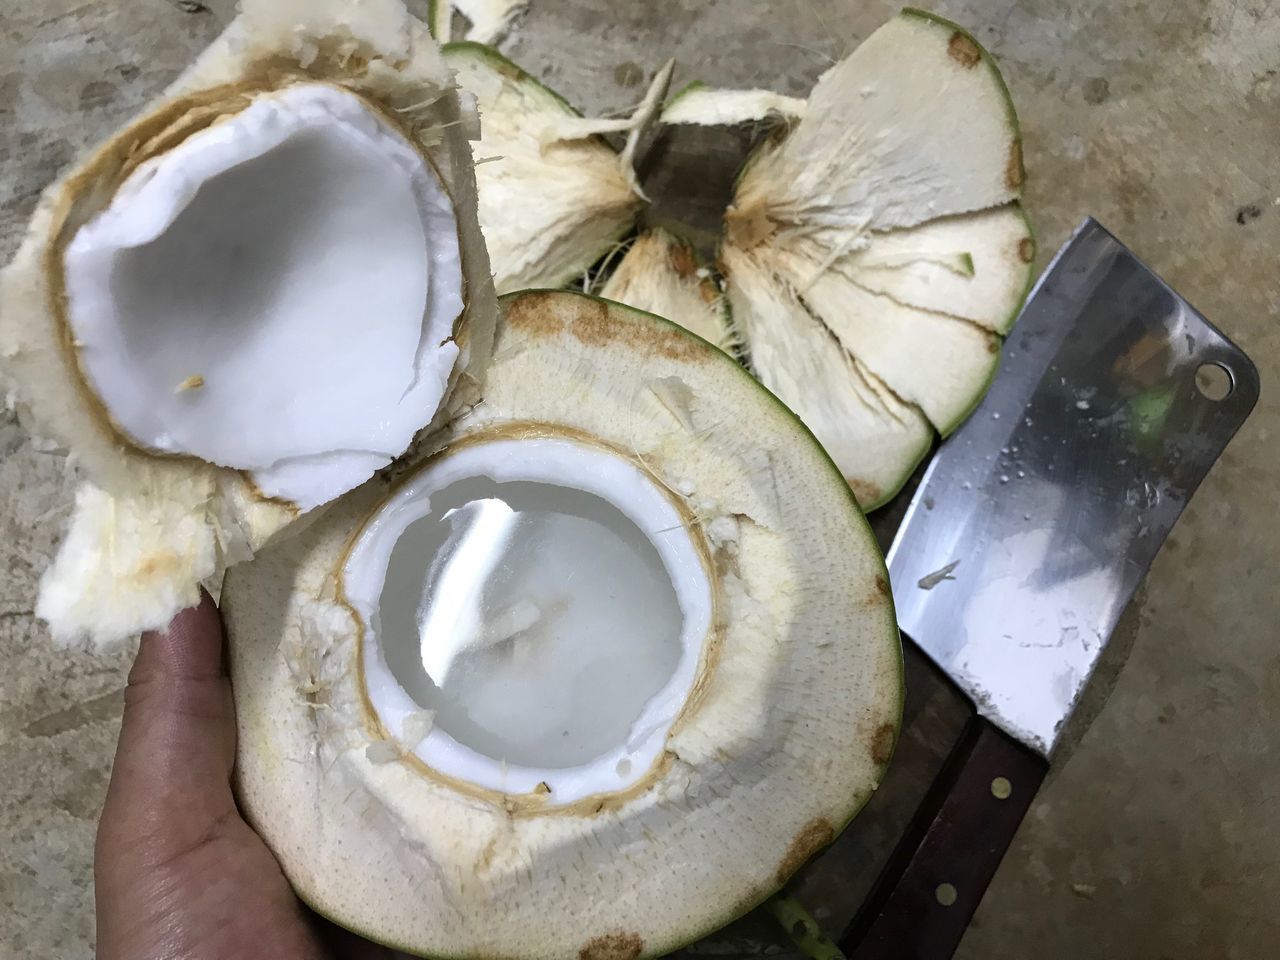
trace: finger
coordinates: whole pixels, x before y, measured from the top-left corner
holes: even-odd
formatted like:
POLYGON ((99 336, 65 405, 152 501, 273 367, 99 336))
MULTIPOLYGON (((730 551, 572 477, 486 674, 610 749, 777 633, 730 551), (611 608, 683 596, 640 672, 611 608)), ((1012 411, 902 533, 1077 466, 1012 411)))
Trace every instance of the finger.
POLYGON ((117 833, 144 842, 140 853, 162 858, 205 834, 210 826, 234 812, 235 806, 230 784, 235 745, 234 707, 224 666, 223 633, 219 614, 211 597, 202 591, 201 604, 178 614, 165 630, 144 634, 126 687, 124 716, 101 827, 103 834, 117 833))

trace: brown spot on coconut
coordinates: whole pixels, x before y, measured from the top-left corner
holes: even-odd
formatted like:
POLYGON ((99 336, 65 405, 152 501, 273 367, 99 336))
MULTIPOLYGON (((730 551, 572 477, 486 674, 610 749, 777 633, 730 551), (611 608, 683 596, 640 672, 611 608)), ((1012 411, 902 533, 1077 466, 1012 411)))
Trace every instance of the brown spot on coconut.
POLYGON ((808 822, 794 837, 776 871, 775 878, 780 886, 817 852, 831 843, 835 836, 835 831, 832 825, 827 819, 819 817, 808 822))
POLYGON ((556 308, 556 294, 549 291, 534 291, 520 296, 510 301, 504 313, 504 322, 511 327, 535 336, 547 338, 557 336, 566 328, 566 317, 562 311, 556 308))
POLYGON ((860 504, 874 504, 879 502, 883 495, 883 491, 879 487, 860 478, 856 477, 846 477, 846 481, 849 485, 855 497, 860 504))
POLYGON ((643 953, 644 941, 636 933, 614 932, 595 937, 578 952, 579 960, 635 960, 643 953))
POLYGON ((886 723, 879 726, 871 738, 869 746, 869 753, 873 762, 879 766, 887 764, 892 756, 897 734, 897 729, 895 725, 886 723))
POLYGON ((681 241, 676 241, 671 244, 669 261, 673 270, 682 278, 687 278, 695 274, 698 268, 698 263, 691 246, 681 241))
POLYGON ((957 30, 952 34, 948 43, 948 52, 952 59, 968 69, 980 64, 982 58, 981 49, 971 36, 964 32, 957 30))
POLYGON ((758 205, 744 210, 736 206, 730 206, 725 215, 725 229, 727 239, 738 249, 749 250, 764 242, 775 233, 777 226, 770 218, 767 211, 758 205))
POLYGON ((652 356, 676 361, 699 362, 708 358, 701 345, 677 328, 666 325, 659 326, 620 321, 611 315, 604 300, 584 299, 566 326, 566 332, 584 344, 592 346, 616 345, 631 350, 637 357, 652 356))
POLYGON ((1011 192, 1020 192, 1025 182, 1025 172, 1023 162, 1022 144, 1020 138, 1015 140, 1010 144, 1005 171, 1005 184, 1011 192))

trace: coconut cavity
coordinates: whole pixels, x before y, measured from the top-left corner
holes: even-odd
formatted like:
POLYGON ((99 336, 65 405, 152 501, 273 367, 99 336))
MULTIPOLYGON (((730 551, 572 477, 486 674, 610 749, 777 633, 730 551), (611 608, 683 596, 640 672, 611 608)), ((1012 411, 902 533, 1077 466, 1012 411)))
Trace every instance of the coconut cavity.
POLYGON ((565 439, 496 440, 468 446, 437 461, 385 503, 356 540, 343 571, 346 595, 364 621, 364 667, 369 700, 388 733, 435 770, 492 790, 545 793, 553 804, 626 789, 644 776, 661 754, 667 734, 690 694, 711 620, 711 591, 698 548, 674 502, 633 463, 609 451, 565 439))
POLYGON ((256 96, 246 107, 142 164, 121 184, 107 208, 79 228, 64 250, 66 321, 81 370, 115 427, 143 450, 186 455, 249 472, 262 492, 310 508, 351 488, 404 451, 416 431, 431 420, 446 390, 459 351, 451 336, 463 306, 459 238, 452 200, 425 157, 360 97, 324 83, 302 83, 256 96))

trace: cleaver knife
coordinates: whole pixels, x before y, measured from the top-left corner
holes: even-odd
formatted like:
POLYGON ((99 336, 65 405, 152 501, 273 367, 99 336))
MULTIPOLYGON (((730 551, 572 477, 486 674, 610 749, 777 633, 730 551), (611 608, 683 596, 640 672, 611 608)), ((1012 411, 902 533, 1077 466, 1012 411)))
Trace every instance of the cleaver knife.
POLYGON ((1258 373, 1246 355, 1091 218, 1079 227, 1036 285, 1006 343, 1002 367, 982 405, 940 448, 926 471, 887 557, 900 627, 974 703, 975 715, 840 946, 854 960, 938 960, 951 957, 1047 770, 1055 746, 1125 606, 1192 494, 1257 401, 1258 373))

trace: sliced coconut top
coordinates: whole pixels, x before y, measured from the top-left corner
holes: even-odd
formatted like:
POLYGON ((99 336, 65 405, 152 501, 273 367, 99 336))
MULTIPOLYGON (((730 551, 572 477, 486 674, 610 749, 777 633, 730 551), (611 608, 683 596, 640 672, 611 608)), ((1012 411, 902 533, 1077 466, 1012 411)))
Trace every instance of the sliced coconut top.
MULTIPOLYGON (((1021 141, 1009 94, 993 62, 979 44, 956 24, 910 9, 886 23, 820 78, 809 98, 804 117, 787 138, 775 147, 766 147, 743 176, 735 200, 735 215, 748 231, 758 215, 781 228, 815 232, 826 226, 838 234, 850 229, 879 230, 913 226, 936 217, 980 210, 1006 203, 1020 196, 1023 180, 1021 141)), ((846 238, 839 234, 832 246, 843 246, 846 238)))
POLYGON ((63 254, 69 332, 82 370, 114 423, 138 446, 251 472, 263 493, 309 509, 351 488, 402 453, 440 406, 459 351, 452 334, 463 307, 460 247, 452 200, 422 154, 354 94, 327 84, 299 84, 258 96, 243 110, 136 168, 104 211, 76 231, 63 254))
POLYGON ((657 114, 670 74, 670 64, 658 73, 638 108, 628 117, 616 120, 583 118, 561 98, 492 49, 473 43, 447 44, 444 53, 461 86, 476 97, 480 111, 482 137, 476 149, 481 221, 499 293, 532 287, 558 287, 578 277, 630 229, 644 200, 634 176, 633 153, 639 136, 657 114), (598 134, 610 132, 628 133, 628 147, 619 155, 598 134))
POLYGON ((807 106, 806 100, 761 89, 718 89, 696 82, 687 86, 667 102, 658 118, 665 124, 688 124, 712 126, 725 126, 777 118, 788 120, 796 120, 803 116, 807 106))
POLYGON ((929 451, 934 434, 931 425, 918 407, 901 399, 847 349, 838 336, 813 315, 804 301, 747 254, 728 248, 724 252, 729 297, 737 325, 750 347, 752 368, 764 384, 786 403, 812 430, 840 468, 864 510, 872 510, 890 499, 929 451))
POLYGON ((734 353, 739 345, 739 338, 730 321, 727 301, 709 267, 701 263, 693 246, 661 228, 643 232, 629 247, 600 290, 601 296, 653 313, 677 323, 723 350, 734 353))
POLYGON ((43 581, 39 610, 59 638, 113 642, 166 623, 179 608, 198 601, 198 584, 251 555, 306 508, 339 494, 403 452, 415 435, 469 399, 488 355, 496 307, 476 217, 473 161, 465 136, 476 129, 431 38, 399 0, 372 0, 356 8, 340 0, 245 0, 242 14, 158 100, 45 191, 17 256, 0 277, 0 356, 24 416, 71 451, 86 481, 61 552, 43 581))
POLYGON ((981 399, 999 361, 1000 335, 1007 331, 1027 290, 1034 247, 1028 223, 1017 202, 1023 179, 1020 138, 1006 88, 990 58, 970 35, 948 21, 909 9, 882 27, 818 80, 802 117, 783 138, 764 143, 744 170, 727 216, 723 256, 736 320, 746 334, 756 373, 803 416, 865 498, 878 504, 897 490, 927 446, 918 433, 922 417, 943 435, 955 428, 981 399), (814 395, 864 396, 871 381, 878 395, 892 394, 892 406, 913 414, 852 419, 814 395), (812 343, 813 356, 793 348, 798 343, 812 343), (856 422, 866 423, 869 434, 851 429, 856 422))
POLYGON ((416 954, 543 957, 660 955, 755 905, 831 838, 874 789, 892 749, 901 704, 901 662, 883 563, 848 488, 808 431, 732 359, 672 324, 616 304, 566 292, 508 297, 483 402, 457 423, 457 438, 396 488, 376 480, 335 505, 300 533, 229 576, 223 596, 240 730, 237 773, 242 806, 306 901, 347 927, 416 954), (526 734, 559 722, 560 743, 526 734))

